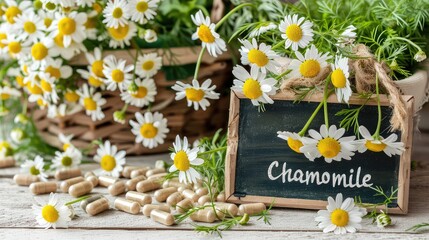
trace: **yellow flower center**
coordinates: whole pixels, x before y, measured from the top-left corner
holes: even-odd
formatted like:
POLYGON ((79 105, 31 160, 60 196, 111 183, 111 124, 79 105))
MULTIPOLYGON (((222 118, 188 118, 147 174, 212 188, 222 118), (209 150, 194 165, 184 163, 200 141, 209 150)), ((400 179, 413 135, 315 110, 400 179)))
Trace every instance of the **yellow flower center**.
POLYGON ((33 22, 29 21, 28 21, 24 23, 24 31, 25 31, 30 34, 34 33, 36 30, 36 26, 33 22))
POLYGON ((37 104, 41 107, 46 107, 47 105, 47 103, 42 99, 44 98, 40 98, 37 100, 37 104))
POLYGON ((108 31, 110 35, 113 39, 117 41, 121 41, 121 40, 125 39, 128 34, 129 30, 129 25, 126 25, 122 26, 118 26, 118 28, 108 28, 108 31))
POLYGON ((116 166, 116 160, 113 156, 109 155, 104 155, 101 160, 100 163, 101 168, 106 171, 112 171, 116 166))
POLYGON ((92 63, 91 70, 97 77, 103 78, 106 76, 103 73, 103 60, 97 60, 92 63))
POLYGON ((69 35, 73 34, 76 30, 76 23, 74 19, 67 17, 63 17, 58 23, 58 29, 59 33, 65 35, 69 35))
POLYGON ((137 92, 134 94, 130 94, 135 98, 144 98, 147 94, 148 91, 146 87, 140 86, 139 85, 137 92))
POLYGON ((289 136, 287 142, 289 147, 294 151, 298 153, 301 153, 300 149, 303 145, 303 144, 300 140, 294 139, 290 137, 289 136))
POLYGON ((307 78, 311 78, 317 76, 319 73, 321 69, 321 67, 318 61, 313 59, 308 59, 310 60, 306 60, 300 65, 299 70, 302 76, 307 78))
POLYGON ((147 71, 151 70, 154 66, 154 62, 151 60, 147 60, 149 61, 145 61, 142 65, 142 69, 146 71, 147 71))
POLYGON ((24 87, 25 86, 24 81, 24 77, 22 76, 16 76, 16 80, 17 84, 21 87, 24 87))
POLYGON ((141 1, 137 3, 136 7, 137 11, 141 12, 141 13, 145 12, 148 8, 148 3, 145 1, 141 1))
POLYGON ((97 24, 97 18, 93 17, 95 18, 88 18, 84 25, 86 29, 89 29, 96 28, 97 24))
POLYGON ((64 143, 63 146, 63 150, 66 151, 70 146, 70 144, 68 143, 64 143))
POLYGON ((86 110, 93 111, 97 109, 97 104, 92 98, 88 97, 84 99, 84 106, 86 110))
POLYGON ((13 154, 13 150, 8 142, 4 141, 0 141, 0 151, 4 151, 6 157, 7 156, 11 156, 13 154))
POLYGON ((294 42, 296 42, 300 41, 303 35, 303 33, 301 27, 296 24, 292 24, 288 26, 285 33, 288 39, 294 42))
POLYGON ((186 98, 191 101, 197 102, 201 101, 204 97, 205 96, 205 92, 203 90, 199 89, 192 88, 188 88, 185 90, 186 98))
POLYGON ((54 223, 58 220, 59 216, 59 214, 55 207, 51 205, 45 205, 42 209, 42 216, 46 221, 50 223, 54 223))
POLYGON ((55 10, 57 6, 56 5, 56 4, 52 2, 48 2, 45 4, 45 8, 51 11, 55 10))
POLYGON ((10 6, 6 11, 6 13, 5 13, 7 21, 11 24, 14 24, 15 22, 14 18, 18 16, 20 13, 21 15, 21 10, 16 6, 10 6))
POLYGON ((341 150, 341 148, 340 143, 336 140, 330 137, 328 137, 319 141, 319 142, 317 145, 317 147, 321 155, 326 158, 333 158, 337 156, 341 150))
POLYGON ((213 43, 215 40, 215 38, 212 33, 209 27, 203 24, 199 27, 198 33, 197 33, 199 38, 202 42, 209 43, 213 43))
POLYGON ((3 40, 7 39, 7 35, 4 33, 0 33, 0 48, 4 48, 6 45, 7 44, 3 43, 3 40))
POLYGON ((45 18, 44 20, 44 24, 46 28, 49 28, 52 23, 53 19, 49 18, 45 18))
POLYGON ((68 156, 66 156, 62 158, 61 163, 62 165, 67 167, 71 165, 73 161, 71 160, 73 159, 68 156))
POLYGON ((182 150, 178 151, 180 152, 177 152, 174 158, 174 164, 176 168, 180 171, 187 171, 190 167, 190 162, 188 156, 186 152, 182 150))
POLYGON ((122 17, 123 13, 122 9, 120 8, 115 8, 112 13, 113 18, 116 18, 117 19, 122 17))
POLYGON ((103 83, 103 81, 95 77, 91 76, 90 76, 88 80, 88 83, 93 86, 96 87, 98 87, 102 85, 103 83))
POLYGON ((35 60, 43 60, 48 54, 48 49, 44 44, 39 42, 39 43, 34 44, 31 49, 31 54, 35 60))
POLYGON ((243 86, 243 93, 247 98, 252 99, 256 99, 262 96, 262 92, 261 87, 259 82, 253 79, 250 78, 246 80, 243 86))
POLYGON ((58 35, 54 37, 54 41, 57 46, 63 48, 64 48, 64 44, 63 42, 64 36, 61 34, 56 34, 58 35))
POLYGON ((99 4, 95 2, 92 7, 93 7, 93 8, 97 13, 101 13, 103 11, 103 7, 99 4))
POLYGON ((344 72, 339 67, 332 72, 331 77, 332 84, 337 88, 344 88, 346 85, 346 78, 344 72))
POLYGON ((2 100, 6 100, 10 98, 10 95, 6 93, 1 93, 0 96, 1 101, 2 100))
POLYGON ((33 165, 30 169, 30 174, 35 175, 39 175, 40 173, 39 169, 38 169, 34 166, 33 165))
POLYGON ((261 51, 257 49, 251 49, 248 54, 248 58, 249 62, 255 64, 260 67, 266 66, 269 61, 268 56, 267 58, 266 54, 261 51))
POLYGON ((31 94, 38 95, 39 95, 43 93, 43 91, 40 87, 35 84, 33 84, 30 82, 28 82, 26 86, 28 90, 31 94))
POLYGON ((143 137, 147 139, 151 139, 155 137, 156 136, 158 132, 158 128, 157 128, 152 124, 154 123, 146 123, 142 125, 140 129, 140 132, 143 137))
POLYGON ((124 72, 118 69, 114 69, 111 74, 112 80, 117 83, 119 83, 123 81, 124 79, 124 72))
POLYGON ((21 44, 19 42, 13 41, 11 43, 10 41, 8 45, 10 53, 15 54, 16 54, 20 53, 22 48, 21 49, 21 44))
POLYGON ((51 77, 56 77, 54 78, 59 79, 61 77, 61 73, 59 68, 56 68, 52 66, 48 66, 45 70, 45 72, 50 74, 51 77))
POLYGON ((335 209, 331 214, 331 220, 332 224, 333 224, 339 227, 344 227, 348 225, 349 220, 349 216, 348 212, 342 209, 335 209))
POLYGON ((43 79, 42 79, 40 83, 41 85, 42 90, 46 92, 52 92, 52 88, 51 84, 47 81, 43 79))
POLYGON ((368 139, 365 144, 365 145, 367 148, 369 150, 373 152, 379 152, 383 151, 386 147, 387 145, 381 142, 379 143, 373 143, 372 141, 368 141, 368 139))
POLYGON ((74 92, 68 91, 70 92, 66 92, 65 95, 65 99, 69 102, 77 102, 79 99, 79 95, 75 92, 74 92))

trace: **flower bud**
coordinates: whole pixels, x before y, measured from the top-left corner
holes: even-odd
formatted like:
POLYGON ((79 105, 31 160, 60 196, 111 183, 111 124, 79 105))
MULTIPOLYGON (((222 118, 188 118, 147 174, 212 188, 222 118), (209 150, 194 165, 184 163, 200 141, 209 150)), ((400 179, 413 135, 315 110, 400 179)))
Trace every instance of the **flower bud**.
POLYGON ((25 138, 25 133, 22 129, 18 128, 14 128, 14 130, 13 128, 10 134, 11 138, 14 142, 19 143, 25 138))
POLYGON ((399 68, 399 66, 396 60, 394 60, 390 63, 389 68, 392 70, 398 70, 399 68))
POLYGON ((157 34, 154 30, 148 29, 147 29, 144 34, 144 39, 149 43, 151 43, 157 41, 157 34))
POLYGON ((35 0, 33 3, 33 7, 37 10, 41 9, 43 6, 43 4, 41 0, 35 0))
POLYGON ((139 89, 139 88, 135 82, 133 81, 128 87, 127 91, 131 94, 137 94, 137 93, 139 89))
POLYGON ((0 106, 0 116, 5 116, 9 114, 9 109, 4 106, 0 106))
POLYGON ((113 115, 114 119, 114 121, 119 123, 121 124, 125 124, 125 112, 119 111, 115 111, 113 115))
POLYGON ((427 58, 426 53, 424 51, 420 50, 414 55, 414 60, 418 62, 421 62, 427 58))
POLYGON ((14 119, 14 121, 16 124, 21 123, 19 124, 24 124, 28 123, 29 120, 27 116, 24 113, 20 113, 16 115, 14 119))
POLYGON ((11 146, 7 141, 0 141, 0 157, 4 157, 11 156, 13 155, 13 151, 14 151, 11 146))
POLYGON ((57 9, 57 5, 53 2, 51 1, 46 1, 44 5, 43 4, 43 9, 48 11, 51 12, 55 11, 57 9))
POLYGON ((392 224, 391 221, 391 220, 390 216, 386 213, 382 211, 381 212, 379 215, 377 215, 376 219, 377 227, 382 228, 383 228, 392 224))

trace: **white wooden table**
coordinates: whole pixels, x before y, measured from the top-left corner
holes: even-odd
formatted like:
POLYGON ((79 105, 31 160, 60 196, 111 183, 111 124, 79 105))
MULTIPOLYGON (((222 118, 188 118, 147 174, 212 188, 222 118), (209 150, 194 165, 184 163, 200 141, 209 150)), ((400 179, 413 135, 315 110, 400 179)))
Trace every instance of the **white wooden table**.
MULTIPOLYGON (((78 217, 70 223, 69 229, 53 229, 45 230, 38 227, 30 206, 34 203, 33 195, 29 191, 28 187, 20 187, 14 184, 12 177, 20 169, 12 168, 10 169, 0 169, 0 240, 9 239, 29 239, 34 240, 41 239, 45 240, 52 239, 134 239, 218 239, 218 235, 205 235, 194 232, 190 221, 169 227, 156 223, 142 215, 132 215, 112 209, 96 216, 90 218, 77 204, 75 208, 78 217)), ((429 239, 429 231, 417 235, 405 230, 418 223, 429 222, 429 161, 428 156, 429 137, 425 137, 415 144, 413 159, 418 161, 418 169, 411 174, 410 200, 409 214, 405 216, 396 215, 392 216, 394 226, 385 229, 381 229, 372 224, 369 219, 364 219, 363 228, 358 233, 339 236, 332 234, 324 234, 318 229, 314 220, 317 211, 307 210, 285 209, 272 209, 271 214, 271 225, 265 225, 262 221, 257 222, 255 217, 251 219, 251 224, 246 226, 239 226, 230 231, 223 232, 224 239, 354 239, 429 239)), ((158 159, 167 159, 167 155, 154 155, 128 161, 132 165, 153 163, 158 159)), ((110 200, 115 199, 107 194, 107 188, 96 187, 92 192, 105 193, 110 200)), ((73 198, 67 194, 60 193, 60 198, 70 202, 73 198)), ((98 166, 94 164, 87 164, 83 167, 88 170, 98 166)), ((47 199, 49 195, 44 195, 40 197, 47 199)))

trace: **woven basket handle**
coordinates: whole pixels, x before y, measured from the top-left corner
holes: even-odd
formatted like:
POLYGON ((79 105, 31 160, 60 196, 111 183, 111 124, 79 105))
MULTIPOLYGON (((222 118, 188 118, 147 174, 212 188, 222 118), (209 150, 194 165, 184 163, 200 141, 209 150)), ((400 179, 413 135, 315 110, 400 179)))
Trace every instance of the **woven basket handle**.
POLYGON ((211 14, 211 21, 215 23, 217 23, 223 16, 224 11, 225 7, 225 5, 222 0, 214 0, 213 3, 211 14))

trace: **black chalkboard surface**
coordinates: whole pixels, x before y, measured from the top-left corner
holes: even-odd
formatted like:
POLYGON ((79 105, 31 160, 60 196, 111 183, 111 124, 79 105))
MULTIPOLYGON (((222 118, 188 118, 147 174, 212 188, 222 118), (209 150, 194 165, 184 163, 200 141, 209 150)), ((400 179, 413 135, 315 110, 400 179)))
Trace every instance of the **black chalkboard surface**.
MULTIPOLYGON (((229 201, 234 202, 263 202, 270 204, 275 197, 275 205, 280 206, 317 209, 326 207, 326 198, 341 193, 346 197, 360 196, 364 203, 381 203, 384 199, 380 197, 374 196, 374 191, 367 186, 381 186, 389 195, 391 189, 398 189, 396 201, 389 205, 393 212, 406 213, 407 209, 408 185, 410 163, 409 158, 410 150, 409 145, 410 133, 396 132, 407 148, 403 155, 389 157, 382 152, 378 153, 367 151, 363 153, 356 152, 351 161, 345 160, 338 162, 326 163, 323 158, 318 158, 313 162, 308 160, 303 154, 299 154, 290 149, 285 141, 277 137, 277 131, 299 132, 318 104, 319 97, 315 96, 298 104, 293 102, 293 97, 280 94, 276 95, 274 104, 265 106, 267 111, 261 112, 247 99, 243 98, 237 93, 233 92, 231 99, 231 104, 229 134, 229 145, 227 157, 227 179, 226 190, 229 201), (287 172, 284 179, 283 172, 287 172)), ((359 123, 367 127, 370 132, 374 132, 377 124, 377 108, 371 100, 362 110, 359 117, 359 123)), ((390 127, 390 118, 392 110, 388 105, 388 100, 384 98, 382 110, 383 116, 381 128, 383 136, 388 136, 390 127)), ((330 98, 328 107, 330 115, 330 125, 334 124, 339 127, 340 118, 334 114, 348 105, 336 103, 334 98, 330 98)), ((323 111, 320 111, 309 128, 319 131, 320 126, 324 124, 323 111)), ((354 104, 361 105, 363 101, 354 98, 350 107, 354 104)), ((408 97, 407 106, 411 109, 413 99, 408 97)), ((351 128, 345 135, 350 136, 355 134, 351 128)), ((410 116, 407 122, 411 125, 413 121, 410 116)))

